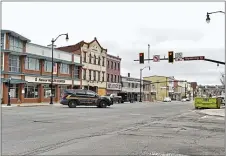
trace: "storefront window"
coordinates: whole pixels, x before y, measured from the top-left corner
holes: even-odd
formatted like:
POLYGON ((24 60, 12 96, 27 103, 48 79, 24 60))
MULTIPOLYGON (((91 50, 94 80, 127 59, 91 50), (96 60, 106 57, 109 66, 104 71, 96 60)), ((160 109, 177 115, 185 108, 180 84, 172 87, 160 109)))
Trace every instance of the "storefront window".
MULTIPOLYGON (((51 96, 51 86, 50 88, 49 84, 43 86, 44 92, 44 98, 47 98, 51 96)), ((53 96, 54 98, 56 94, 56 89, 54 85, 53 88, 53 94, 52 92, 53 96)))
POLYGON ((10 87, 10 97, 13 98, 18 98, 18 94, 19 86, 18 84, 11 84, 10 87))
POLYGON ((25 61, 25 69, 39 71, 40 69, 40 67, 39 60, 34 58, 27 57, 25 61))
POLYGON ((9 71, 12 72, 20 72, 20 61, 19 56, 13 55, 9 55, 9 71))
POLYGON ((60 93, 61 95, 64 91, 65 90, 67 89, 67 86, 62 85, 60 88, 60 93))
POLYGON ((24 97, 27 98, 38 98, 38 84, 32 84, 34 83, 30 84, 26 84, 24 90, 25 88, 25 92, 24 97))

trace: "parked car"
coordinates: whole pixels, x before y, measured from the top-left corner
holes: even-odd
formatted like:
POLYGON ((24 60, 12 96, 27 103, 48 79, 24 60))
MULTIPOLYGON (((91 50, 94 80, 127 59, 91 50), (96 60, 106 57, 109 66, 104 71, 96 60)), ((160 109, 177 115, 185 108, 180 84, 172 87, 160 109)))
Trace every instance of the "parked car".
POLYGON ((113 104, 113 102, 110 97, 104 96, 100 96, 94 92, 89 90, 79 89, 71 90, 73 89, 66 89, 68 90, 64 90, 60 103, 60 104, 64 105, 68 105, 70 109, 71 108, 76 108, 74 107, 84 105, 87 106, 96 106, 100 108, 105 108, 108 106, 114 105, 113 104))
POLYGON ((180 101, 185 102, 188 100, 186 98, 181 98, 183 99, 180 101))
POLYGON ((163 101, 164 102, 171 102, 171 98, 169 97, 165 97, 163 101))
POLYGON ((115 103, 121 103, 122 99, 122 97, 120 96, 118 96, 114 94, 106 94, 107 97, 110 97, 114 104, 115 103))

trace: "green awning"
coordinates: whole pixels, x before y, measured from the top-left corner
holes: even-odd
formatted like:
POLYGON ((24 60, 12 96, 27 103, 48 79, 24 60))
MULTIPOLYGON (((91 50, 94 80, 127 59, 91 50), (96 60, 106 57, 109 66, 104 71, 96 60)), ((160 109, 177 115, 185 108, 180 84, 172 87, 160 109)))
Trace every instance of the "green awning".
POLYGON ((8 81, 7 80, 3 78, 1 78, 1 82, 3 83, 8 81))
MULTIPOLYGON (((10 83, 13 84, 22 84, 27 83, 27 81, 19 79, 11 79, 10 83)), ((8 82, 8 79, 2 78, 1 77, 1 82, 6 83, 4 82, 8 82)))
POLYGON ((27 54, 28 53, 18 52, 10 50, 6 50, 2 49, 1 52, 13 54, 12 55, 22 56, 26 56, 27 54))

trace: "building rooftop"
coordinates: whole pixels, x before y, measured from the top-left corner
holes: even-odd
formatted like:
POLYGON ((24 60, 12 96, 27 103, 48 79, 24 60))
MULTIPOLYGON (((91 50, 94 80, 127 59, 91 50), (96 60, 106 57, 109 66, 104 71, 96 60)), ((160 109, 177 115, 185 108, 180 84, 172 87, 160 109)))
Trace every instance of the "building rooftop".
POLYGON ((22 40, 23 41, 30 42, 32 41, 27 38, 13 31, 9 30, 1 30, 1 33, 5 34, 6 33, 7 33, 22 40))

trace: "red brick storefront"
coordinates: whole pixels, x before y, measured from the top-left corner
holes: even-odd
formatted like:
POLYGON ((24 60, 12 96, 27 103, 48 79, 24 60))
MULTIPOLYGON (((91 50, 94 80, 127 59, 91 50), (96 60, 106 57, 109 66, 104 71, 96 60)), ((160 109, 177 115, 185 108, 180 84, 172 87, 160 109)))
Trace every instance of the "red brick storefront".
MULTIPOLYGON (((12 85, 11 90, 11 103, 15 104, 22 103, 33 103, 48 102, 50 101, 49 92, 50 85, 51 81, 51 72, 45 72, 45 61, 51 61, 51 58, 43 56, 34 55, 25 51, 27 50, 26 46, 31 41, 22 36, 18 36, 18 34, 12 31, 5 31, 4 42, 4 47, 1 52, 2 58, 2 69, 1 76, 2 74, 1 80, 2 79, 1 83, 2 87, 2 103, 7 105, 8 101, 8 87, 6 84, 10 76, 12 85), (8 39, 12 36, 17 40, 21 41, 23 47, 21 52, 17 52, 10 49, 10 40, 8 39), (36 62, 39 67, 35 70, 32 70, 25 68, 25 58, 33 58, 38 62, 36 62), (18 67, 13 67, 12 64, 16 61, 12 60, 14 59, 18 61, 18 67), (14 68, 18 68, 18 71, 15 72, 14 68)), ((54 60, 56 67, 56 72, 54 75, 54 88, 55 92, 54 101, 57 102, 60 100, 62 89, 73 88, 81 88, 82 85, 80 80, 81 76, 81 72, 82 65, 80 64, 76 65, 78 72, 78 79, 74 79, 75 66, 74 60, 74 56, 72 53, 71 58, 72 62, 68 61, 70 64, 68 64, 69 68, 69 74, 62 74, 60 69, 61 69, 62 62, 59 58, 56 62, 55 58, 54 60)))
POLYGON ((107 84, 106 89, 107 87, 107 94, 116 94, 121 91, 121 73, 120 75, 121 67, 121 58, 117 56, 118 57, 108 54, 107 55, 107 84))

